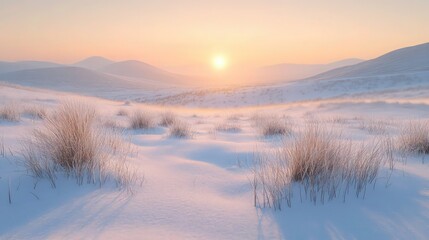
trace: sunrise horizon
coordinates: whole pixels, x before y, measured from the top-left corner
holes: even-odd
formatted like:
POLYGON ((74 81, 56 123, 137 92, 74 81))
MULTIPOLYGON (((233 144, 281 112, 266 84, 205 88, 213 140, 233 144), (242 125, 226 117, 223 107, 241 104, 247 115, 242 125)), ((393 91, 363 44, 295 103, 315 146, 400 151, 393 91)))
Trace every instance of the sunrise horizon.
POLYGON ((378 2, 358 2, 333 0, 322 3, 304 3, 275 1, 270 3, 264 3, 257 1, 238 1, 231 3, 227 1, 195 3, 191 1, 176 3, 168 1, 146 2, 130 1, 125 4, 112 0, 100 2, 58 2, 45 0, 40 2, 5 1, 0 11, 3 20, 0 24, 3 36, 0 40, 0 60, 7 61, 34 60, 71 64, 89 56, 100 56, 117 61, 132 59, 142 61, 163 68, 175 68, 184 66, 203 67, 211 66, 212 58, 221 53, 228 57, 229 69, 235 66, 252 68, 284 63, 309 64, 325 64, 348 58, 371 59, 393 50, 426 42, 429 31, 421 23, 429 22, 429 18, 424 9, 429 9, 429 3, 421 0, 413 0, 414 5, 398 1, 378 2))
POLYGON ((0 239, 189 240, 250 240, 429 239, 429 146, 429 0, 156 0, 0 0, 0 239))

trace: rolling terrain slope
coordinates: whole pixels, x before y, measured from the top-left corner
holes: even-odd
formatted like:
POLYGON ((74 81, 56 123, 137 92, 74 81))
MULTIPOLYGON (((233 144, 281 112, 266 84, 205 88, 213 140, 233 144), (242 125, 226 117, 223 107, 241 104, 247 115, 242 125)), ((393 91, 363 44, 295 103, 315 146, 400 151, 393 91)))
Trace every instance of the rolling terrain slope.
POLYGON ((310 79, 318 79, 316 80, 345 78, 366 77, 380 75, 388 75, 418 72, 424 72, 429 71, 429 43, 427 43, 418 45, 399 49, 388 53, 377 58, 360 63, 351 66, 347 66, 332 70, 309 78, 310 79))
POLYGON ((332 70, 306 79, 289 82, 283 84, 269 85, 254 87, 254 86, 230 88, 214 89, 201 89, 157 99, 152 99, 151 101, 166 104, 171 104, 195 106, 217 107, 228 106, 247 106, 277 104, 293 102, 344 97, 351 97, 355 98, 364 95, 376 95, 392 93, 397 93, 403 91, 429 89, 429 43, 428 43, 393 51, 375 59, 366 61, 353 65, 332 70))
POLYGON ((60 64, 48 62, 36 61, 21 61, 17 62, 0 62, 0 73, 4 73, 30 69, 49 68, 54 67, 58 67, 63 66, 60 64))
POLYGON ((285 82, 302 79, 334 69, 341 67, 353 65, 365 61, 360 59, 350 58, 352 59, 346 59, 339 61, 331 63, 325 64, 290 64, 288 63, 266 66, 260 69, 253 74, 255 74, 254 78, 258 78, 260 82, 270 83, 274 83, 285 82))
POLYGON ((129 104, 92 97, 81 97, 73 94, 0 85, 0 108, 13 103, 17 111, 25 110, 27 106, 38 106, 51 114, 65 99, 78 99, 95 108, 100 116, 97 126, 107 131, 113 127, 124 136, 122 141, 131 144, 132 150, 126 160, 130 167, 145 178, 143 184, 133 185, 132 193, 119 189, 110 180, 101 186, 93 183, 78 185, 73 177, 58 173, 54 188, 47 178, 35 178, 23 165, 22 140, 44 124, 45 120, 33 117, 27 113, 22 113, 19 121, 0 120, 0 144, 5 151, 0 151, 0 239, 139 239, 143 237, 149 239, 347 239, 426 239, 429 234, 429 164, 423 163, 420 155, 395 159, 393 170, 383 164, 377 171, 377 180, 367 188, 363 197, 356 198, 354 193, 349 194, 344 202, 342 196, 333 200, 315 204, 303 194, 304 190, 297 185, 293 197, 290 208, 285 205, 281 211, 254 206, 253 188, 250 181, 253 172, 252 157, 259 151, 274 151, 283 144, 294 139, 307 124, 318 120, 331 129, 342 132, 341 139, 359 146, 363 141, 367 143, 386 136, 397 137, 404 126, 415 120, 427 121, 429 117, 429 97, 423 97, 418 103, 404 102, 394 98, 392 102, 378 100, 373 98, 325 100, 273 106, 227 109, 167 108, 181 121, 191 127, 192 137, 178 138, 170 136, 170 128, 158 124, 161 116, 168 109, 136 103, 129 104), (254 120, 257 114, 286 120, 294 135, 281 137, 263 137, 254 120), (150 114, 156 124, 151 129, 129 129, 129 117, 117 113, 121 111, 131 114, 138 110, 150 114), (232 126, 235 130, 229 131, 221 126, 232 126))

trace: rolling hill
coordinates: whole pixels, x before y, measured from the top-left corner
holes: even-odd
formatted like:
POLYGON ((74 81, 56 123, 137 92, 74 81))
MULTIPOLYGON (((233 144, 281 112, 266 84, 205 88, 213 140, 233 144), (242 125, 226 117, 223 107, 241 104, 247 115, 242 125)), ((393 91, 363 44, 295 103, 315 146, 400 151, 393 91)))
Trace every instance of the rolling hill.
POLYGON ((419 45, 403 48, 393 51, 392 51, 377 58, 359 63, 354 65, 342 67, 325 72, 309 78, 310 79, 332 79, 345 78, 362 77, 378 75, 396 74, 423 71, 429 71, 429 43, 425 43, 419 45))
POLYGON ((429 92, 429 43, 425 43, 392 51, 377 58, 349 66, 337 68, 305 79, 261 86, 253 86, 224 89, 209 89, 189 92, 152 101, 167 104, 172 104, 196 106, 217 107, 227 106, 232 107, 276 104, 344 97, 357 98, 370 95, 375 96, 403 95, 407 98, 413 97, 413 91, 424 91, 429 92))
POLYGON ((327 71, 341 67, 353 65, 365 61, 361 59, 351 58, 325 64, 292 64, 288 63, 266 66, 258 70, 255 75, 263 81, 275 83, 283 82, 301 79, 316 75, 327 71))
POLYGON ((121 98, 130 100, 168 104, 218 107, 223 106, 245 106, 274 104, 349 96, 354 97, 371 94, 384 94, 394 92, 409 91, 413 89, 429 89, 429 42, 415 46, 402 48, 388 53, 374 59, 361 62, 357 58, 325 65, 304 65, 283 64, 271 66, 265 69, 267 75, 279 77, 284 76, 277 84, 266 84, 262 86, 258 86, 210 88, 206 86, 197 88, 188 84, 191 80, 160 69, 151 65, 138 61, 133 60, 113 63, 107 59, 99 57, 92 57, 78 63, 81 67, 70 66, 30 69, 4 73, 0 73, 0 80, 15 84, 64 91, 68 91, 116 99, 121 98), (354 62, 360 62, 353 65, 340 67, 301 80, 287 81, 293 71, 295 76, 335 66, 352 64, 354 62), (98 71, 90 69, 101 67, 98 71))
POLYGON ((115 63, 115 62, 109 59, 99 56, 92 56, 75 63, 72 66, 80 67, 89 69, 94 70, 98 70, 108 65, 115 63))
POLYGON ((119 76, 131 77, 132 78, 146 80, 154 80, 158 82, 164 83, 175 84, 181 84, 186 83, 186 77, 171 73, 163 70, 156 67, 140 61, 134 60, 130 60, 126 61, 118 62, 107 65, 100 69, 101 72, 107 73, 119 76))
MULTIPOLYGON (((64 67, 44 68, 23 70, 5 73, 0 74, 0 81, 4 81, 13 84, 46 89, 79 93, 98 96, 106 92, 110 93, 115 92, 123 92, 125 93, 130 90, 138 90, 142 93, 168 86, 161 83, 154 83, 151 81, 141 81, 124 77, 119 77, 104 73, 99 72, 84 68, 66 66, 64 67)), ((104 96, 109 97, 109 95, 104 96)))
POLYGON ((37 69, 44 68, 59 67, 63 65, 55 63, 50 62, 38 61, 19 61, 17 62, 0 62, 0 73, 12 72, 17 71, 29 69, 37 69))

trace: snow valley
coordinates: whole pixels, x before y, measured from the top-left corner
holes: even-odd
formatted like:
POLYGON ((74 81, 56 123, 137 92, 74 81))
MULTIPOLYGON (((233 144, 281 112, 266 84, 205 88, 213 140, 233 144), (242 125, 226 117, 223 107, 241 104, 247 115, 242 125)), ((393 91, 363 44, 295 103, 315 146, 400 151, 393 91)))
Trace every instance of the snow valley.
POLYGON ((70 65, 36 61, 0 62, 0 239, 429 239, 429 169, 426 158, 429 151, 429 43, 394 50, 372 60, 351 59, 331 64, 302 66, 281 64, 256 70, 261 78, 271 79, 262 84, 256 81, 245 85, 204 86, 194 77, 175 73, 138 61, 114 61, 101 57, 92 57, 70 65), (295 73, 283 78, 289 71, 295 73))

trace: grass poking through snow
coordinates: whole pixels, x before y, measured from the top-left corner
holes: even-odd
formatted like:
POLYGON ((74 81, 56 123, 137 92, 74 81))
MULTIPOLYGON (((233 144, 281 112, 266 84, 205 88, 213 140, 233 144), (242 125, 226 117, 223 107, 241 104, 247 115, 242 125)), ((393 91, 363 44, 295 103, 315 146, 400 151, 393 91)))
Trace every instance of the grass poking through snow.
POLYGON ((161 117, 159 125, 164 127, 168 127, 175 123, 177 120, 178 122, 177 117, 173 112, 168 111, 161 113, 160 117, 161 117))
POLYGON ((45 107, 39 105, 31 104, 29 105, 25 105, 23 109, 23 114, 29 115, 31 117, 35 119, 43 119, 47 116, 47 112, 45 107))
POLYGON ((407 125, 403 127, 398 139, 398 149, 404 152, 409 153, 429 154, 429 121, 410 121, 407 125))
POLYGON ((169 135, 170 137, 181 138, 188 138, 192 137, 192 133, 193 134, 191 126, 187 123, 188 122, 176 120, 169 128, 169 135))
POLYGON ((140 110, 136 110, 130 117, 129 119, 130 123, 130 128, 133 129, 149 129, 154 127, 154 121, 152 117, 149 113, 144 112, 140 110))
POLYGON ((66 102, 60 106, 53 113, 45 118, 43 126, 34 130, 31 135, 23 143, 22 153, 26 167, 35 176, 41 178, 48 178, 53 186, 56 186, 56 179, 58 174, 65 174, 69 176, 75 177, 79 185, 85 182, 104 184, 107 180, 112 179, 121 187, 128 187, 123 184, 131 183, 137 174, 127 170, 128 167, 125 161, 129 149, 122 140, 118 132, 107 130, 95 125, 97 115, 94 109, 82 103, 74 102, 66 102))
POLYGON ((21 119, 20 114, 21 114, 20 110, 20 106, 19 106, 16 104, 12 103, 8 103, 8 104, 1 106, 0 107, 0 120, 8 121, 13 122, 19 122, 21 119))
POLYGON ((120 109, 117 113, 117 116, 128 116, 129 115, 128 111, 124 109, 120 109))
POLYGON ((291 123, 285 119, 280 117, 276 115, 264 116, 259 116, 259 115, 253 117, 255 127, 259 130, 261 135, 265 137, 268 137, 278 135, 288 135, 292 133, 291 123))
POLYGON ((339 135, 317 124, 310 124, 307 128, 288 143, 284 143, 280 148, 272 152, 255 154, 255 165, 253 172, 252 184, 254 188, 254 205, 262 207, 271 207, 275 209, 281 209, 284 202, 291 207, 294 186, 303 187, 302 195, 313 203, 324 202, 341 196, 345 199, 346 195, 353 192, 357 197, 364 196, 368 185, 374 182, 381 166, 393 160, 390 156, 392 149, 386 146, 385 140, 356 143, 339 139, 339 135))
POLYGON ((216 123, 215 129, 216 131, 232 133, 236 133, 241 131, 241 128, 239 123, 235 121, 225 121, 225 122, 217 124, 216 123))

